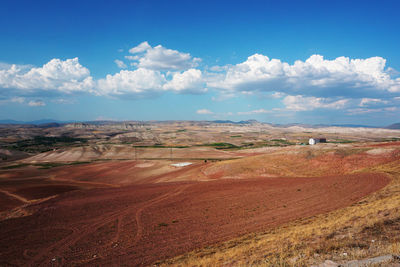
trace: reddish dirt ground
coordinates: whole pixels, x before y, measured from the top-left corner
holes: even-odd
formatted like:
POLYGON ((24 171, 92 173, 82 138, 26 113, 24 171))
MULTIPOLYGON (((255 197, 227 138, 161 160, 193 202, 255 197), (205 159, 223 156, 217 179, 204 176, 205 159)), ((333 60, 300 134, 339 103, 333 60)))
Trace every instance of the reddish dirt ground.
POLYGON ((381 174, 364 173, 351 175, 305 178, 263 178, 239 180, 223 179, 206 182, 182 182, 135 185, 116 188, 101 188, 68 192, 47 201, 29 206, 37 212, 30 216, 10 219, 0 222, 0 265, 37 266, 74 266, 83 264, 100 266, 145 265, 211 244, 233 238, 250 232, 263 230, 275 225, 329 211, 350 205, 365 196, 383 187, 389 182, 389 178, 381 174))
POLYGON ((14 197, 10 196, 7 194, 3 192, 0 192, 0 212, 12 209, 19 206, 25 203, 19 200, 14 197))

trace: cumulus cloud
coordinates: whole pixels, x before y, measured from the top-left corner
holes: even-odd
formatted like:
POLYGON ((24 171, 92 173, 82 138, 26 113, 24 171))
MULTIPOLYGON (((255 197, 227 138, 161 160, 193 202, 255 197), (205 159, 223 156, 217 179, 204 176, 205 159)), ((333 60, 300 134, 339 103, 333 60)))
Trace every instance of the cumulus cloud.
POLYGON ((278 59, 270 59, 266 56, 260 54, 256 54, 249 57, 246 61, 236 65, 228 66, 226 73, 220 75, 219 79, 208 82, 208 87, 216 88, 229 91, 273 91, 291 94, 297 94, 313 96, 350 96, 357 94, 365 94, 370 91, 400 92, 400 78, 395 79, 390 76, 389 71, 385 70, 386 59, 379 57, 373 57, 365 59, 351 59, 347 57, 339 57, 333 60, 326 60, 320 55, 313 55, 304 62, 299 60, 291 65, 278 59))
POLYGON ((71 93, 77 91, 89 91, 93 86, 93 80, 88 69, 82 66, 79 62, 78 58, 63 60, 53 59, 41 67, 27 69, 26 67, 22 67, 14 64, 8 68, 0 70, 0 88, 18 89, 18 94, 31 94, 40 91, 53 91, 65 93, 71 93))
MULTIPOLYGON (((32 99, 50 96, 58 98, 77 93, 89 93, 100 95, 131 98, 156 95, 163 92, 193 94, 204 93, 211 89, 219 92, 212 100, 219 101, 243 95, 252 95, 280 101, 286 106, 286 110, 301 111, 325 108, 332 109, 356 107, 363 108, 381 108, 391 106, 396 99, 400 99, 400 78, 394 78, 397 72, 386 66, 386 60, 378 56, 365 59, 351 59, 343 56, 329 61, 320 55, 313 55, 304 61, 298 60, 291 64, 259 54, 252 55, 245 61, 236 65, 210 66, 203 69, 197 68, 200 60, 187 53, 166 48, 161 45, 153 47, 146 41, 130 49, 125 61, 117 59, 113 62, 123 70, 94 80, 88 69, 80 64, 78 58, 62 60, 56 58, 39 67, 0 63, 0 97, 4 103, 14 97, 26 97, 25 103, 32 99)), ((242 112, 243 115, 256 114, 257 110, 242 112)), ((265 113, 261 108, 259 113, 265 113)))
POLYGON ((158 71, 143 68, 139 68, 139 69, 131 71, 127 70, 121 70, 120 72, 113 75, 107 75, 106 78, 98 80, 98 89, 96 92, 101 95, 111 95, 115 96, 122 95, 143 95, 153 93, 159 91, 163 91, 163 86, 166 82, 165 76, 158 71))
POLYGON ((28 105, 32 107, 36 107, 43 106, 47 105, 42 101, 40 100, 32 100, 30 101, 29 101, 28 105))
POLYGON ((143 42, 137 46, 130 49, 129 52, 129 53, 134 54, 144 52, 152 48, 147 41, 145 41, 143 42))
POLYGON ((115 60, 114 61, 119 68, 127 68, 127 65, 122 61, 117 59, 115 60))
MULTIPOLYGON (((29 67, 23 66, 2 64, 2 69, 0 69, 0 88, 8 89, 0 91, 0 96, 7 97, 7 95, 16 96, 37 96, 41 97, 46 96, 68 94, 80 92, 86 92, 101 95, 123 96, 127 95, 131 97, 148 95, 147 96, 166 91, 170 91, 182 93, 201 93, 206 92, 204 78, 201 71, 197 69, 189 69, 185 71, 164 72, 146 68, 138 68, 135 70, 122 70, 118 73, 106 75, 106 77, 101 79, 95 80, 91 77, 88 69, 84 67, 79 63, 78 58, 64 60, 54 59, 45 64, 41 67, 29 67)), ((125 67, 124 63, 117 60, 115 62, 121 67, 125 67)))
POLYGON ((208 90, 203 86, 205 86, 203 77, 201 71, 197 69, 190 69, 181 73, 174 73, 171 80, 166 83, 163 87, 166 90, 170 90, 179 92, 202 93, 206 92, 208 90))
POLYGON ((311 97, 307 97, 300 95, 287 95, 283 100, 283 102, 286 107, 286 109, 294 111, 308 111, 316 109, 339 109, 344 108, 349 101, 348 99, 344 99, 333 101, 331 99, 323 98, 311 97))
POLYGON ((198 58, 194 58, 188 53, 180 52, 176 50, 168 49, 160 45, 152 47, 147 42, 143 42, 137 46, 130 49, 129 52, 134 56, 126 56, 127 59, 131 60, 135 60, 135 66, 139 68, 143 68, 162 71, 181 70, 186 70, 198 66, 198 64, 201 60, 198 58))
POLYGON ((238 115, 249 115, 260 114, 271 113, 271 111, 269 110, 261 109, 257 109, 259 110, 255 110, 243 112, 237 112, 238 115))
POLYGON ((197 110, 196 112, 197 114, 206 115, 210 115, 215 113, 207 109, 199 109, 201 110, 197 110))

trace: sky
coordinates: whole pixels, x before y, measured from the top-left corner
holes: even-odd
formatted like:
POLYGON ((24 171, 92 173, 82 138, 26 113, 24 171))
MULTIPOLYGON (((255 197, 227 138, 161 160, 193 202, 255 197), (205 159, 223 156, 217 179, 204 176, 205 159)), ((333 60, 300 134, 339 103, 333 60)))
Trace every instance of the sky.
POLYGON ((382 126, 400 122, 400 28, 400 1, 324 1, 320 0, 244 1, 91 1, 33 1, 3 0, 0 9, 0 120, 9 119, 24 121, 51 119, 62 121, 123 120, 231 120, 236 121, 252 119, 271 123, 354 124, 382 126))

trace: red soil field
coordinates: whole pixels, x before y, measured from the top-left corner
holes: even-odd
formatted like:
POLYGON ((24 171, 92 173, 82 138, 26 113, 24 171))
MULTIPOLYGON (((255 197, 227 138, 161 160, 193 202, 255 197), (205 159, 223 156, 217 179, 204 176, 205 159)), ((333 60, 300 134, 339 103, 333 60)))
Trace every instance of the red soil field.
POLYGON ((45 198, 51 196, 56 195, 75 190, 79 190, 79 187, 70 185, 45 185, 41 186, 37 186, 27 187, 15 191, 15 195, 16 194, 23 197, 27 199, 38 199, 45 198))
POLYGON ((29 208, 37 211, 29 216, 0 221, 0 265, 37 266, 74 266, 83 264, 96 266, 147 265, 151 263, 218 242, 230 239, 251 232, 264 230, 273 226, 300 218, 308 217, 350 205, 367 195, 384 187, 390 180, 384 174, 368 173, 325 177, 230 179, 223 179, 205 182, 183 182, 133 185, 116 188, 101 188, 68 192, 41 203, 31 205, 29 208))
POLYGON ((23 202, 5 193, 1 192, 0 193, 0 212, 12 209, 21 205, 23 202))

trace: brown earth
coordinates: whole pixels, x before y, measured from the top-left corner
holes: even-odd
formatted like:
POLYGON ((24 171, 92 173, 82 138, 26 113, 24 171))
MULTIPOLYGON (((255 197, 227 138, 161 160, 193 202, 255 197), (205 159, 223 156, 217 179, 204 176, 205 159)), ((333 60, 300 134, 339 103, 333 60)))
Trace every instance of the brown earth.
MULTIPOLYGON (((139 160, 105 161, 74 165, 67 165, 46 169, 30 166, 0 170, 0 261, 0 265, 36 266, 59 265, 145 265, 252 232, 261 231, 300 218, 308 217, 350 205, 367 195, 384 187, 390 180, 383 174, 358 172, 364 168, 391 162, 400 158, 399 143, 393 143, 390 148, 316 146, 280 148, 261 155, 250 153, 244 158, 215 162, 200 160, 186 160, 194 164, 184 167, 174 167, 170 164, 180 162, 167 160, 139 160)), ((247 153, 242 150, 241 157, 247 153)))
POLYGON ((30 206, 37 211, 30 216, 5 220, 0 222, 1 265, 37 266, 58 265, 68 266, 85 264, 90 265, 145 265, 208 245, 247 233, 260 230, 299 218, 303 218, 349 205, 359 200, 364 196, 384 187, 390 180, 382 174, 365 173, 349 175, 306 178, 263 178, 236 180, 224 179, 207 182, 183 182, 136 185, 117 188, 107 188, 68 192, 42 203, 30 206))
POLYGON ((8 210, 10 210, 23 204, 24 202, 12 196, 11 196, 7 193, 0 191, 0 212, 8 210))

